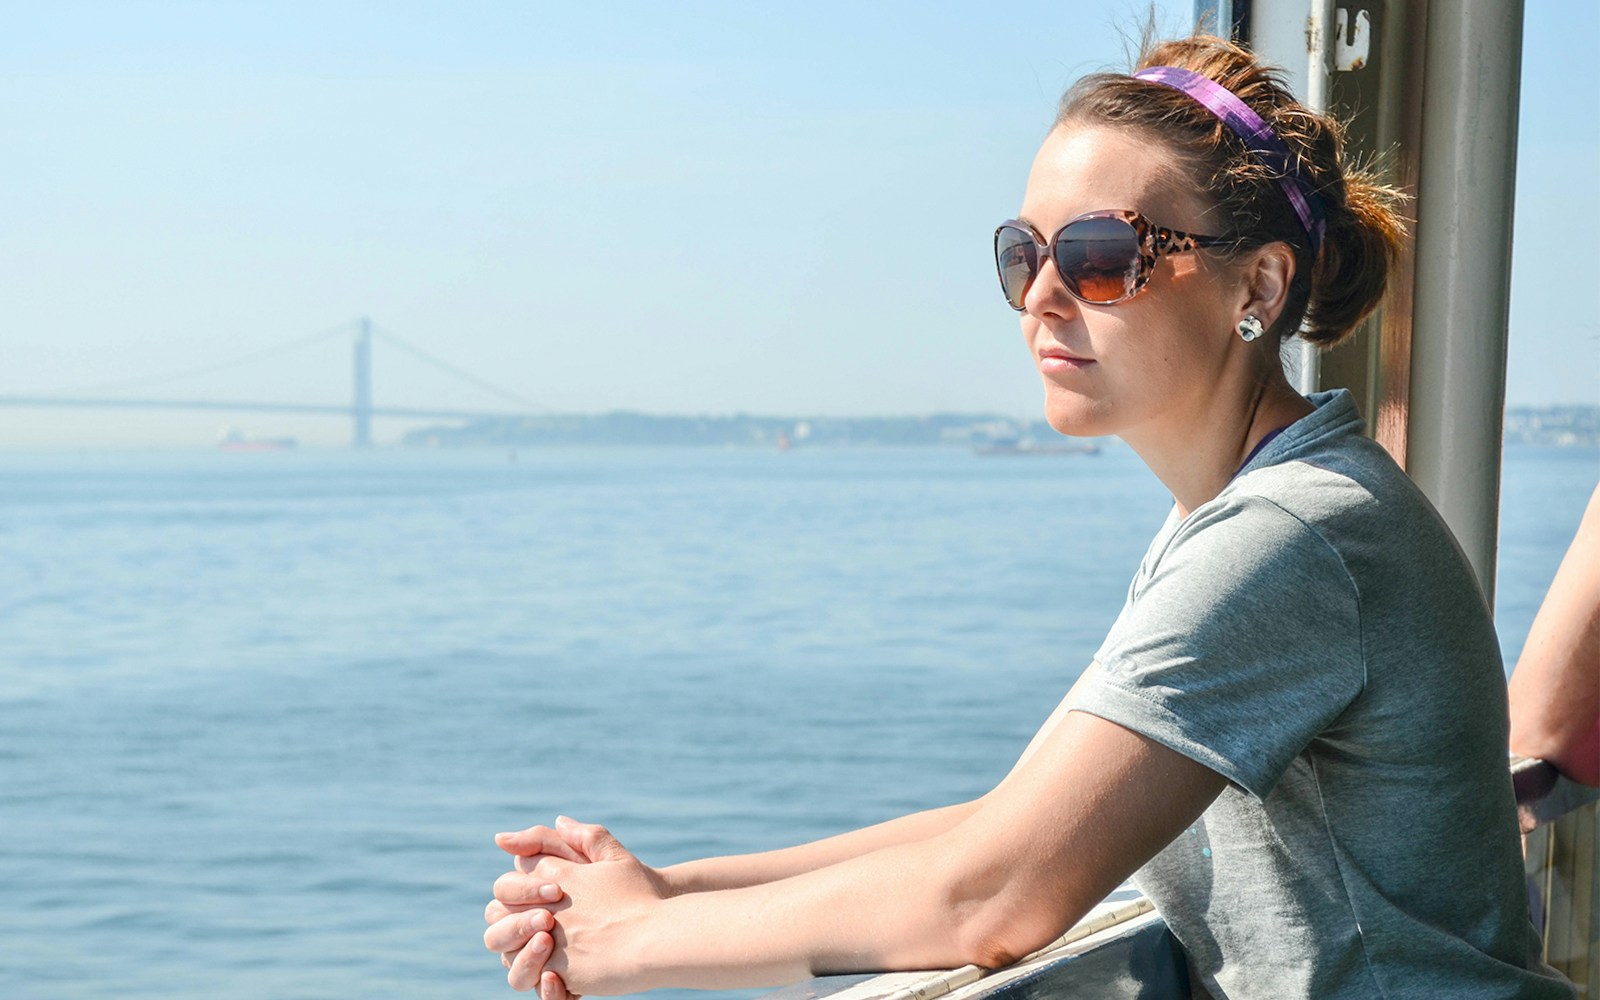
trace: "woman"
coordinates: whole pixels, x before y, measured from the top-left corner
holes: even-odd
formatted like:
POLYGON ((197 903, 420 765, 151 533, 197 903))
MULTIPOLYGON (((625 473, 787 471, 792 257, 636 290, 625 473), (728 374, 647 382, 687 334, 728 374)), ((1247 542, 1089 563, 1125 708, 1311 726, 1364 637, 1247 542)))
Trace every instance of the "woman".
POLYGON ((1224 997, 1571 996, 1542 970, 1526 913, 1506 759, 1505 692, 1496 641, 1482 594, 1442 522, 1384 452, 1365 438, 1347 393, 1300 397, 1280 369, 1279 342, 1302 325, 1316 343, 1335 343, 1378 303, 1402 228, 1387 191, 1342 166, 1337 127, 1303 107, 1241 48, 1199 37, 1155 47, 1135 76, 1092 75, 1070 90, 1032 168, 1019 217, 995 234, 1000 281, 1044 382, 1048 420, 1063 434, 1121 436, 1173 493, 1176 505, 1135 576, 1125 608, 1091 665, 1000 785, 979 799, 786 850, 649 869, 601 829, 564 821, 497 838, 519 868, 497 880, 485 944, 506 956, 513 987, 539 987, 546 999, 665 986, 722 987, 774 984, 837 971, 1004 965, 1051 941, 1134 871, 1184 946, 1199 982, 1224 997))

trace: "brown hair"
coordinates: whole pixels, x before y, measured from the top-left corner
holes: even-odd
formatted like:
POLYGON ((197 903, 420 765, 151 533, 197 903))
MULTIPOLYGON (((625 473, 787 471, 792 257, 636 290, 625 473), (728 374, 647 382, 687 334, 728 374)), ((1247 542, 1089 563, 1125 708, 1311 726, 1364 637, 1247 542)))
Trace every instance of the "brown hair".
POLYGON ((1283 240, 1294 250, 1296 265, 1285 308, 1271 331, 1279 339, 1299 330, 1308 341, 1330 347, 1348 335, 1380 302, 1407 229, 1396 208, 1404 196, 1371 173, 1344 163, 1342 125, 1301 105, 1275 72, 1241 47, 1217 37, 1197 36, 1146 47, 1136 67, 1175 66, 1199 73, 1224 86, 1259 115, 1288 147, 1301 177, 1322 200, 1326 228, 1320 250, 1313 262, 1309 237, 1280 186, 1277 175, 1236 134, 1196 100, 1180 90, 1118 74, 1096 74, 1082 78, 1062 97, 1056 125, 1109 125, 1140 129, 1176 154, 1225 221, 1220 235, 1233 238, 1241 249, 1283 240))

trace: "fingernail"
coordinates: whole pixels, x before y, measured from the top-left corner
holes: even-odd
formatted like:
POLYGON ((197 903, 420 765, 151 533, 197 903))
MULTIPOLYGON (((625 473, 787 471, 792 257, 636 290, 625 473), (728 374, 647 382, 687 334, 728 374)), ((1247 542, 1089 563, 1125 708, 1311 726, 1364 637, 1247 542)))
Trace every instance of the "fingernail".
POLYGON ((550 944, 551 940, 548 936, 542 934, 534 937, 530 944, 535 950, 541 952, 547 950, 550 944))
POLYGON ((559 899, 561 894, 560 888, 553 884, 545 884, 539 889, 539 894, 541 898, 547 901, 555 901, 559 899))

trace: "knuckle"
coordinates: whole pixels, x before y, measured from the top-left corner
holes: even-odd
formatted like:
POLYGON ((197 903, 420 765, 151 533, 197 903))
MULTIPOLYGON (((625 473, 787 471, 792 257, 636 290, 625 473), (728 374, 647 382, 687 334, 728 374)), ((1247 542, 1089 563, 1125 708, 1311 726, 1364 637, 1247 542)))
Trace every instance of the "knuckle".
POLYGON ((533 866, 531 874, 542 878, 553 879, 558 876, 560 869, 560 860, 551 856, 542 856, 533 866))
POLYGON ((494 895, 496 900, 502 903, 512 903, 521 901, 522 896, 526 894, 526 876, 515 872, 509 872, 500 876, 494 884, 494 895))

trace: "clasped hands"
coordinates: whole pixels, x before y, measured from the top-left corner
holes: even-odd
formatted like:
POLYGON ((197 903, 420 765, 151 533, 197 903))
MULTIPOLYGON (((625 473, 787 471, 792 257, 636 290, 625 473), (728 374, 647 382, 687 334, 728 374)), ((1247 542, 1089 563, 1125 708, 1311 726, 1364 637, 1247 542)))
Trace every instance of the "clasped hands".
POLYGON ((514 857, 514 867, 494 882, 494 899, 486 906, 485 946, 501 954, 509 985, 520 991, 537 988, 542 1000, 577 1000, 581 993, 615 994, 642 989, 635 935, 652 908, 669 894, 660 875, 633 856, 605 828, 559 817, 554 827, 540 826, 495 836, 496 844, 514 857))

